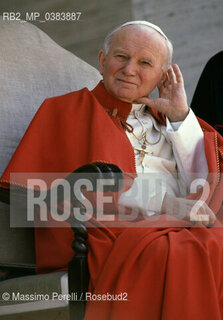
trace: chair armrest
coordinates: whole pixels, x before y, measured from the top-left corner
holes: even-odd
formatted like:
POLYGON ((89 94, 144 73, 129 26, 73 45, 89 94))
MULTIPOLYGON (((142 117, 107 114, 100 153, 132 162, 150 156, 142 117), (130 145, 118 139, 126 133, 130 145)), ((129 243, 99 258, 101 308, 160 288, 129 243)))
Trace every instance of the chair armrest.
MULTIPOLYGON (((89 278, 89 272, 87 258, 88 251, 87 246, 87 240, 88 236, 86 227, 83 222, 79 221, 72 217, 70 220, 71 226, 74 233, 74 240, 72 244, 72 248, 74 251, 74 255, 72 259, 68 265, 68 274, 69 292, 70 294, 75 293, 75 301, 69 300, 70 309, 70 318, 80 320, 84 319, 86 301, 85 300, 87 290, 88 292, 89 278)), ((122 186, 119 181, 123 179, 123 174, 119 167, 112 164, 97 163, 93 164, 90 164, 80 167, 72 173, 78 173, 78 178, 81 178, 81 174, 92 173, 97 174, 97 179, 114 179, 114 185, 107 187, 107 191, 109 190, 114 191, 118 191, 122 186)), ((80 208, 80 213, 83 214, 86 212, 86 208, 74 196, 72 202, 73 207, 77 207, 80 208)), ((94 187, 92 192, 96 192, 96 184, 94 180, 95 175, 92 176, 88 175, 88 177, 91 181, 94 187)), ((75 175, 72 174, 66 178, 72 185, 75 181, 75 175)))

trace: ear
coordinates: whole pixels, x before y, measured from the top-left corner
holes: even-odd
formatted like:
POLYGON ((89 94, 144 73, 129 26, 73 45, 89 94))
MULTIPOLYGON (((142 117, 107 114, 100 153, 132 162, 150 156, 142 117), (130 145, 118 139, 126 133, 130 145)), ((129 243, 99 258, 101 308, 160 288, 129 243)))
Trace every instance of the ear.
POLYGON ((105 60, 106 60, 106 55, 104 51, 102 50, 100 50, 98 54, 98 58, 99 70, 100 74, 103 75, 105 60))
POLYGON ((161 86, 166 79, 167 77, 167 70, 163 70, 161 78, 157 85, 158 88, 161 86))

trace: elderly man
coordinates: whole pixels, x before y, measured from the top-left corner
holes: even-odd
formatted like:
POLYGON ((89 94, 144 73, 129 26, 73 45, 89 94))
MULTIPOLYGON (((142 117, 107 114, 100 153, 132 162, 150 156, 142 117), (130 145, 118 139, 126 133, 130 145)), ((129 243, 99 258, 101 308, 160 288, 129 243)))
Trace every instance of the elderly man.
MULTIPOLYGON (((112 294, 115 301, 88 301, 85 319, 111 320, 128 319, 221 319, 223 315, 223 236, 221 228, 206 228, 207 225, 220 226, 214 215, 220 212, 222 200, 222 180, 219 174, 222 169, 223 140, 212 128, 200 119, 200 126, 192 111, 188 109, 182 75, 177 65, 171 67, 172 45, 159 27, 144 21, 137 21, 127 23, 116 29, 106 38, 104 50, 99 51, 99 67, 104 80, 90 93, 86 88, 66 95, 49 99, 43 103, 1 179, 1 184, 16 183, 25 186, 27 181, 21 176, 15 181, 10 181, 9 172, 70 172, 87 163, 102 162, 117 164, 125 173, 139 173, 131 189, 121 195, 118 203, 123 206, 136 207, 148 218, 134 221, 134 228, 128 228, 129 222, 121 224, 120 228, 111 228, 100 223, 101 228, 89 228, 89 267, 91 276, 89 290, 96 294, 112 294), (201 205, 197 212, 203 213, 203 218, 191 229, 190 214, 196 199, 200 198, 204 188, 182 199, 181 190, 174 178, 178 175, 188 193, 192 180, 200 174, 206 178, 209 172, 217 173, 210 181, 206 204, 201 205), (140 184, 140 172, 149 176, 162 174, 167 175, 167 183, 162 188, 159 197, 153 185, 148 191, 147 201, 143 201, 140 193, 133 197, 135 191, 140 184), (153 100, 148 96, 156 86, 159 91, 159 98, 153 100), (153 219, 154 212, 161 213, 159 223, 153 219), (183 212, 184 222, 174 217, 179 215, 179 210, 183 212), (172 216, 166 225, 165 217, 172 216)), ((70 247, 73 235, 69 228, 37 228, 36 233, 37 264, 39 272, 47 272, 65 268, 72 255, 70 247)), ((66 223, 60 223, 60 227, 67 227, 66 223)))

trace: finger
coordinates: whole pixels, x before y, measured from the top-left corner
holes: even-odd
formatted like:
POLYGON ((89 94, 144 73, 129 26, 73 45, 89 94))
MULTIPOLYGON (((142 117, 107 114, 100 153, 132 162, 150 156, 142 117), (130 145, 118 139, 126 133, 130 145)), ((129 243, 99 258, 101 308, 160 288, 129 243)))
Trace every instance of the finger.
POLYGON ((140 97, 142 98, 138 98, 138 99, 133 101, 133 103, 142 104, 149 105, 147 106, 153 107, 153 99, 151 99, 148 97, 140 97))
POLYGON ((208 226, 213 226, 216 220, 216 217, 212 210, 211 210, 205 203, 203 207, 202 207, 204 215, 207 216, 208 216, 208 222, 207 219, 204 219, 204 221, 202 221, 203 225, 208 226))
POLYGON ((164 113, 165 115, 166 107, 164 106, 162 106, 162 104, 160 100, 163 100, 158 98, 156 99, 151 99, 148 97, 142 97, 138 99, 136 99, 138 100, 133 102, 136 103, 141 103, 146 105, 159 111, 160 112, 164 113))
POLYGON ((201 205, 199 201, 195 201, 195 203, 191 202, 192 206, 193 205, 190 209, 190 220, 193 221, 201 222, 202 224, 206 226, 209 225, 210 221, 210 211, 209 207, 204 203, 202 204, 201 205))
POLYGON ((216 220, 216 217, 212 210, 209 208, 209 225, 207 226, 213 226, 216 220))
POLYGON ((201 221, 203 225, 207 227, 209 226, 213 226, 216 220, 216 217, 212 210, 205 204, 199 209, 199 213, 198 218, 200 214, 201 219, 197 219, 201 221))
POLYGON ((208 226, 210 225, 210 218, 207 214, 207 218, 206 218, 202 221, 201 221, 203 225, 207 227, 208 226))
POLYGON ((177 82, 176 79, 176 77, 172 67, 168 69, 168 75, 170 82, 171 84, 172 82, 172 84, 177 82))
POLYGON ((176 80, 179 84, 180 83, 184 84, 184 82, 182 74, 178 65, 176 64, 173 65, 173 70, 175 74, 176 78, 176 80))
POLYGON ((169 78, 168 71, 167 71, 164 78, 163 82, 164 88, 169 82, 169 78))

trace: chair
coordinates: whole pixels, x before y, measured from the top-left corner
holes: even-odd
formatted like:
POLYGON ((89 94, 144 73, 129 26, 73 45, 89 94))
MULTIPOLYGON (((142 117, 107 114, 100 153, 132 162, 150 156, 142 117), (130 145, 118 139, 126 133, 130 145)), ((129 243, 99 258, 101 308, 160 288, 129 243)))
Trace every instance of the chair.
MULTIPOLYGON (((0 113, 0 174, 3 172, 34 114, 44 99, 86 87, 92 89, 100 79, 98 71, 71 53, 62 48, 36 27, 26 22, 12 21, 4 21, 0 19, 1 38, 0 57, 0 98, 1 102, 0 113)), ((53 291, 61 294, 68 293, 68 282, 74 279, 68 279, 68 272, 56 272, 51 274, 35 275, 35 253, 34 234, 32 228, 10 228, 9 213, 9 207, 6 203, 0 202, 0 223, 1 227, 0 238, 0 283, 0 296, 5 292, 12 294, 13 292, 28 293, 43 293, 50 296, 53 291)), ((54 319, 70 319, 68 302, 59 299, 44 301, 10 301, 1 297, 0 304, 0 319, 27 319, 32 320, 41 318, 54 319)), ((80 319, 78 314, 71 317, 75 319, 80 319)))
MULTIPOLYGON (((1 307, 0 316, 11 312, 15 314, 22 311, 23 314, 22 319, 24 319, 24 312, 30 320, 30 309, 33 312, 44 309, 44 304, 49 307, 55 308, 54 300, 69 302, 69 311, 70 319, 83 320, 85 312, 85 308, 86 304, 85 295, 88 290, 89 279, 89 275, 87 255, 88 250, 86 241, 88 237, 87 230, 84 223, 72 216, 68 220, 74 233, 74 239, 72 243, 72 248, 74 251, 74 255, 68 265, 68 274, 58 272, 50 275, 34 276, 28 276, 35 268, 25 266, 17 265, 5 267, 1 270, 6 270, 5 279, 2 279, 0 291, 0 295, 7 304, 7 300, 13 305, 1 307), (61 283, 61 290, 54 286, 55 275, 60 277, 61 283), (18 302, 25 301, 28 293, 29 306, 19 305, 15 305, 14 301, 18 302), (45 282, 45 287, 40 286, 41 282, 45 282), (35 300, 35 305, 31 304, 32 299, 35 300), (39 298, 42 303, 42 305, 38 303, 39 298), (24 283, 29 285, 24 287, 24 283)), ((101 163, 85 165, 77 169, 66 178, 70 185, 72 191, 74 188, 74 183, 80 179, 86 179, 86 172, 89 181, 92 182, 93 192, 97 191, 97 187, 96 179, 113 179, 114 183, 112 186, 106 187, 105 191, 111 191, 115 192, 122 188, 123 173, 116 165, 101 163)), ((13 205, 16 205, 16 209, 20 208, 26 212, 27 208, 26 206, 28 193, 15 190, 10 191, 0 187, 0 199, 5 203, 10 204, 10 195, 15 192, 13 205)), ((71 203, 75 208, 79 208, 82 215, 86 213, 86 208, 76 197, 76 192, 81 190, 76 190, 71 197, 71 203)), ((52 190, 50 189, 46 198, 49 200, 52 190)), ((63 200, 63 193, 60 201, 60 194, 58 194, 59 202, 63 200)), ((50 209, 50 201, 45 200, 46 201, 50 209)), ((10 317, 7 319, 15 319, 15 317, 10 317)), ((59 314, 61 318, 61 312, 59 308, 59 314)), ((63 316, 67 319, 67 315, 63 316)), ((48 318, 48 311, 46 315, 48 318)))

